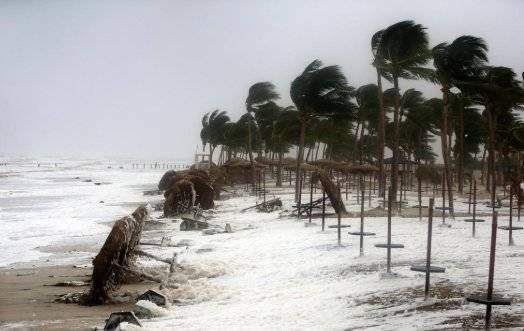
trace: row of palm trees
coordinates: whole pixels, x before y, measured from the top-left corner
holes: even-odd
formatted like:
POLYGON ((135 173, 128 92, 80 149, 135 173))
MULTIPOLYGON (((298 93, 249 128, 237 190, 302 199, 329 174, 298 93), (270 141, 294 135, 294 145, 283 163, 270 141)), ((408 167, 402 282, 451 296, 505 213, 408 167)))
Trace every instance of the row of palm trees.
MULTIPOLYGON (((210 156, 219 144, 228 158, 239 153, 245 153, 251 162, 253 180, 255 175, 253 152, 279 160, 295 146, 297 151, 296 171, 298 175, 305 159, 318 158, 319 148, 323 148, 321 158, 373 163, 379 167, 379 194, 384 195, 386 184, 384 151, 387 146, 392 152, 390 182, 395 202, 398 189, 399 163, 406 158, 417 163, 434 161, 436 154, 430 148, 435 136, 440 137, 441 153, 444 165, 444 174, 450 207, 453 211, 452 163, 457 170, 458 192, 463 190, 465 164, 476 159, 482 145, 488 152, 488 188, 494 202, 496 187, 496 159, 510 161, 524 149, 524 125, 515 113, 524 103, 524 88, 511 68, 488 65, 487 46, 483 39, 472 36, 462 36, 449 43, 443 42, 430 49, 426 28, 412 21, 401 21, 377 32, 371 38, 372 64, 377 74, 377 82, 356 88, 351 87, 338 65, 324 66, 321 61, 315 60, 291 83, 290 94, 294 106, 282 107, 275 102, 280 98, 271 82, 259 82, 250 87, 246 101, 246 113, 233 123, 225 111, 215 111, 203 117, 201 135, 203 146, 209 145, 210 156), (425 99, 423 93, 412 88, 401 91, 400 80, 420 80, 430 81, 441 88, 442 98, 425 99), (391 84, 393 88, 383 89, 383 78, 391 84)), ((299 176, 296 176, 296 195, 300 194, 299 176)))

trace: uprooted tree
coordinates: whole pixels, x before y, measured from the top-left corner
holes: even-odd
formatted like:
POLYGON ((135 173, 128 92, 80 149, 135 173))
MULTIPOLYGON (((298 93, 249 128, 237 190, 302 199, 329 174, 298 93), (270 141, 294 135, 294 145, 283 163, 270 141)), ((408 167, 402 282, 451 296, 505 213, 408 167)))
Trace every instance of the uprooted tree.
POLYGON ((316 185, 320 180, 320 182, 330 201, 332 206, 337 214, 343 215, 347 213, 345 206, 341 198, 339 188, 335 185, 326 172, 322 170, 318 170, 311 173, 311 182, 316 185))
POLYGON ((131 216, 124 217, 116 221, 113 227, 100 251, 93 261, 93 270, 90 291, 82 301, 87 304, 102 304, 108 300, 111 292, 117 289, 126 276, 126 272, 136 255, 136 248, 140 240, 143 226, 145 222, 149 219, 149 211, 145 206, 141 206, 135 210, 131 216))

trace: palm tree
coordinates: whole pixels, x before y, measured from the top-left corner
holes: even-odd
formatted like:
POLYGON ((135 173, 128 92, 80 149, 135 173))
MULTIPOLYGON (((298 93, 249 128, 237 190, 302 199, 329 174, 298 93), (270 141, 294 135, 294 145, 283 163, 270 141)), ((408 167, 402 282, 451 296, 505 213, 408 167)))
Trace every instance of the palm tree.
POLYGON ((201 139, 203 144, 203 150, 205 149, 205 145, 209 143, 209 160, 211 166, 212 160, 213 153, 217 145, 222 144, 224 137, 226 125, 230 120, 229 116, 226 113, 226 111, 220 111, 217 109, 211 113, 207 113, 203 116, 202 121, 202 128, 200 134, 201 139))
MULTIPOLYGON (((356 91, 355 97, 358 107, 358 115, 357 134, 360 123, 362 126, 360 133, 360 138, 355 139, 355 147, 358 141, 360 162, 362 164, 364 143, 363 145, 364 136, 363 134, 366 127, 368 130, 368 134, 372 125, 380 116, 379 95, 378 86, 374 84, 369 84, 359 87, 356 91)), ((383 118, 380 124, 384 124, 383 118)), ((379 161, 380 156, 378 156, 379 161)))
MULTIPOLYGON (((270 82, 259 82, 254 84, 249 88, 248 95, 245 102, 246 108, 247 113, 250 114, 256 110, 258 106, 279 98, 279 94, 275 90, 275 86, 270 82)), ((252 128, 255 124, 251 116, 251 120, 248 121, 248 139, 247 150, 251 166, 252 188, 254 192, 255 189, 255 178, 256 178, 254 162, 252 150, 252 128)))
POLYGON ((484 106, 488 127, 489 169, 491 181, 491 189, 490 187, 492 207, 495 205, 497 180, 495 175, 496 141, 497 117, 503 115, 514 108, 519 107, 524 103, 524 91, 513 70, 506 67, 498 67, 486 66, 481 69, 478 81, 469 82, 462 84, 462 87, 474 97, 475 102, 484 106))
POLYGON ((298 138, 300 130, 298 111, 295 110, 294 107, 288 107, 280 111, 276 120, 273 125, 269 142, 270 148, 278 157, 276 183, 277 188, 282 186, 282 165, 283 155, 288 152, 292 145, 298 145, 298 138))
POLYGON ((441 140, 442 154, 444 165, 444 172, 448 193, 450 212, 453 213, 453 199, 452 180, 450 170, 450 154, 448 144, 448 112, 450 89, 454 86, 460 86, 461 82, 469 81, 477 75, 479 68, 485 64, 487 60, 487 44, 480 38, 469 36, 461 36, 453 41, 452 44, 442 43, 432 48, 433 62, 436 69, 435 76, 441 86, 443 96, 442 97, 443 102, 441 140))
POLYGON ((391 82, 391 74, 384 70, 384 60, 382 54, 381 55, 382 48, 380 47, 383 30, 380 30, 373 35, 371 41, 371 48, 373 56, 373 60, 372 65, 375 67, 377 76, 377 93, 378 109, 379 111, 377 121, 377 137, 378 141, 377 150, 377 155, 379 167, 379 176, 378 180, 379 184, 379 196, 385 196, 385 184, 384 161, 385 137, 385 131, 386 121, 384 101, 383 96, 382 77, 384 77, 391 82))
POLYGON ((391 185, 393 192, 393 200, 396 201, 398 185, 398 165, 400 130, 399 120, 400 104, 400 99, 399 78, 408 79, 416 79, 420 78, 431 79, 432 75, 432 70, 424 67, 430 57, 430 53, 428 49, 428 38, 424 27, 412 21, 403 21, 392 25, 380 32, 375 43, 376 51, 380 60, 375 62, 375 66, 379 67, 379 73, 387 72, 391 77, 395 91, 394 108, 393 134, 391 180, 391 185))
POLYGON ((298 151, 296 173, 296 185, 295 198, 298 200, 301 188, 299 184, 300 173, 300 169, 303 158, 304 147, 306 136, 306 127, 311 120, 318 116, 328 117, 338 113, 346 113, 349 115, 353 107, 350 98, 353 90, 348 84, 346 78, 338 66, 330 66, 322 67, 321 61, 315 60, 305 68, 304 72, 300 75, 292 82, 290 90, 290 95, 299 113, 300 127, 299 146, 298 151))

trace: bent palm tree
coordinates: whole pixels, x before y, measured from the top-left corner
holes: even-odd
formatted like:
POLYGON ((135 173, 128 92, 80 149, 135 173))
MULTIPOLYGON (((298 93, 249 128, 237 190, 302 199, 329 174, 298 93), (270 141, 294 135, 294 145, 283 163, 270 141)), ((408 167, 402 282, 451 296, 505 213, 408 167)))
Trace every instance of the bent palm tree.
POLYGON ((434 65, 436 69, 435 76, 442 88, 443 101, 441 139, 442 154, 444 165, 444 173, 448 194, 450 211, 453 215, 453 199, 452 180, 450 170, 450 153, 448 143, 448 111, 450 92, 451 87, 458 86, 463 82, 471 81, 478 74, 479 68, 487 62, 487 44, 480 38, 469 36, 461 36, 453 41, 452 44, 442 43, 434 47, 432 51, 434 65))
POLYGON ((391 172, 391 185, 393 192, 393 201, 396 201, 398 185, 398 162, 400 131, 399 119, 400 101, 399 78, 408 79, 416 79, 421 78, 428 79, 432 79, 432 70, 424 67, 430 57, 430 53, 428 49, 428 37, 423 26, 412 21, 403 21, 392 25, 381 32, 380 33, 379 41, 376 45, 377 48, 376 53, 380 55, 380 60, 376 64, 381 72, 386 72, 391 75, 395 91, 394 106, 393 139, 392 152, 393 152, 391 172))
MULTIPOLYGON (((258 106, 279 98, 279 94, 275 90, 275 86, 270 82, 258 82, 253 85, 249 88, 248 95, 245 102, 246 108, 247 113, 250 114, 256 110, 258 106)), ((255 169, 253 156, 252 149, 252 127, 255 123, 254 119, 251 117, 247 124, 248 124, 248 140, 247 149, 249 158, 251 165, 251 171, 252 189, 254 193, 255 187, 255 169)))
POLYGON ((202 128, 200 134, 204 149, 206 144, 209 143, 209 161, 211 166, 213 153, 217 145, 221 144, 223 142, 226 124, 230 121, 229 117, 226 113, 226 111, 220 111, 217 109, 211 113, 207 113, 203 116, 202 121, 202 128))
POLYGON ((354 105, 350 102, 350 97, 354 89, 348 85, 346 78, 338 66, 330 66, 322 67, 322 61, 315 60, 305 68, 304 72, 300 75, 292 82, 290 90, 290 95, 299 113, 300 125, 299 147, 298 151, 296 173, 296 184, 295 199, 298 200, 301 188, 299 184, 300 172, 306 135, 306 126, 315 116, 323 116, 328 117, 337 114, 345 114, 350 115, 354 105))

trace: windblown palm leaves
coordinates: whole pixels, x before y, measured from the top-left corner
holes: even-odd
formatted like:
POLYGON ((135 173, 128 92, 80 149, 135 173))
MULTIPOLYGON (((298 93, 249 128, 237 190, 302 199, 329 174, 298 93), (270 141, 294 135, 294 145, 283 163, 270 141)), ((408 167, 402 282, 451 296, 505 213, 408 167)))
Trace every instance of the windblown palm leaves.
MULTIPOLYGON (((270 82, 258 82, 253 85, 249 88, 248 95, 245 102, 246 106, 246 110, 248 114, 254 111, 259 106, 271 101, 279 98, 278 94, 275 90, 275 86, 270 82)), ((254 160, 252 152, 252 142, 253 121, 248 121, 248 140, 247 149, 251 165, 252 185, 253 193, 255 189, 255 171, 254 160)))
POLYGON ((412 21, 403 21, 392 25, 376 34, 372 40, 372 50, 374 50, 375 58, 374 64, 378 71, 386 78, 392 78, 395 91, 394 108, 393 131, 393 157, 391 171, 391 185, 394 193, 393 198, 396 202, 396 195, 398 184, 398 161, 400 134, 400 121, 399 117, 400 105, 399 78, 408 79, 416 79, 420 78, 432 80, 435 78, 432 70, 425 67, 431 56, 428 47, 428 39, 427 34, 423 26, 412 21))
MULTIPOLYGON (((301 124, 299 147, 297 162, 297 174, 300 170, 300 164, 302 163, 304 146, 306 135, 306 126, 313 117, 320 116, 344 116, 351 117, 354 106, 350 100, 353 90, 348 84, 346 78, 338 66, 329 66, 323 67, 321 61, 315 60, 305 68, 302 74, 297 77, 291 84, 290 95, 298 111, 301 124)), ((297 176, 296 187, 296 197, 299 193, 299 176, 297 176)))
POLYGON ((230 119, 225 111, 216 110, 211 113, 207 113, 203 116, 202 121, 202 127, 200 135, 204 149, 206 144, 209 144, 210 162, 212 161, 212 157, 215 147, 220 144, 223 144, 224 140, 224 134, 226 126, 230 119))

